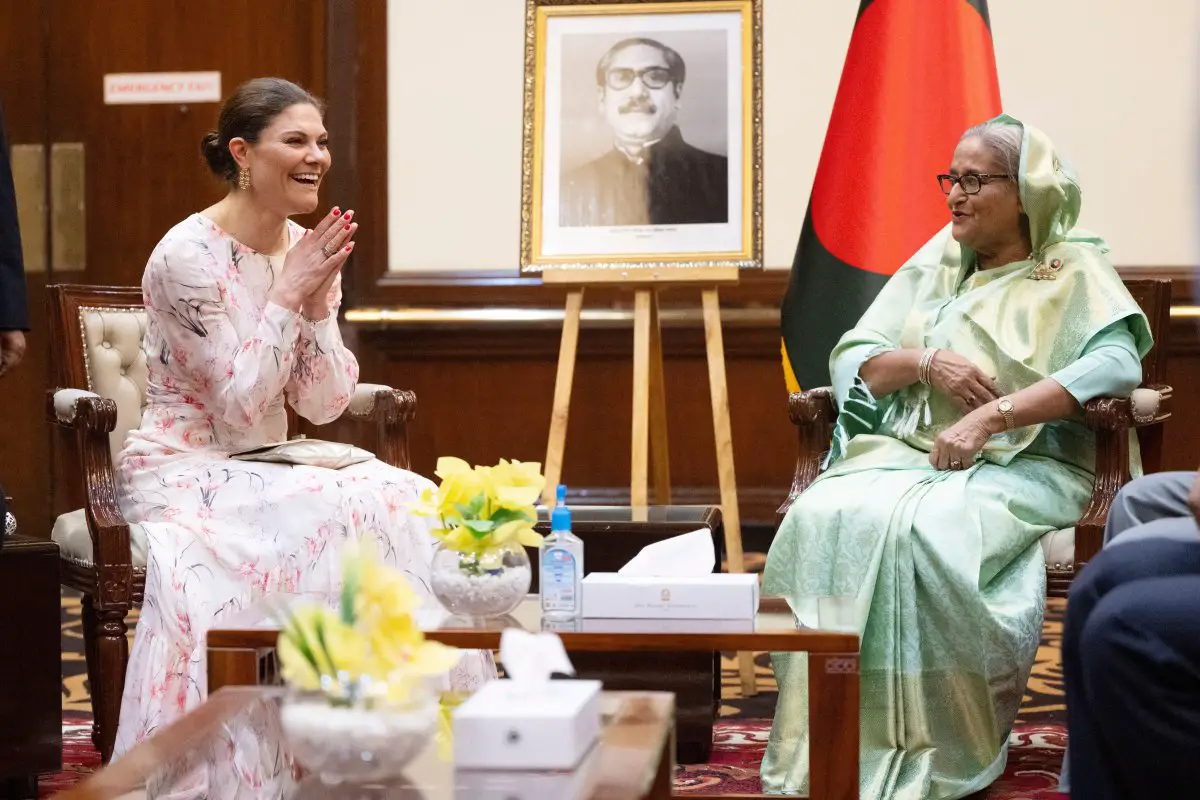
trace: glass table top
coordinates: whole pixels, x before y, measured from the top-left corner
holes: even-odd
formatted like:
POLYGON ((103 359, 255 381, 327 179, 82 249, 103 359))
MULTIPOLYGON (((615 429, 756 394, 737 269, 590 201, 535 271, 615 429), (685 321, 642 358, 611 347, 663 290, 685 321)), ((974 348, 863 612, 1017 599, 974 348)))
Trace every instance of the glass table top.
POLYGON ((343 800, 477 800, 481 798, 589 800, 604 798, 640 798, 649 792, 664 757, 673 763, 670 745, 674 704, 670 694, 651 692, 606 692, 601 696, 602 725, 601 737, 576 768, 570 771, 474 770, 456 768, 453 759, 453 725, 447 708, 438 729, 398 777, 379 782, 328 784, 316 775, 306 774, 291 753, 280 713, 288 696, 286 690, 266 687, 233 687, 220 690, 207 702, 60 797, 64 800, 95 800, 147 798, 249 800, 263 798, 339 798, 343 800))

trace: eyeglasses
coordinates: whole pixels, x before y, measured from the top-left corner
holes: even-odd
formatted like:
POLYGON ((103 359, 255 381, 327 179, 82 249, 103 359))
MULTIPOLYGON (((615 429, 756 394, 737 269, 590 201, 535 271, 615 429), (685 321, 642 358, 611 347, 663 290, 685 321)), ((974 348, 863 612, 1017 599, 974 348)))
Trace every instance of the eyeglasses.
POLYGON ((630 68, 612 68, 606 74, 606 83, 608 87, 617 90, 622 90, 631 86, 635 78, 640 78, 643 84, 650 89, 661 89, 673 80, 669 68, 655 66, 637 70, 630 68))
POLYGON ((949 195, 954 185, 958 184, 965 194, 972 195, 978 193, 983 185, 993 180, 1000 179, 1011 179, 1015 176, 1007 174, 967 173, 960 176, 955 176, 947 174, 941 174, 936 177, 944 194, 949 195))

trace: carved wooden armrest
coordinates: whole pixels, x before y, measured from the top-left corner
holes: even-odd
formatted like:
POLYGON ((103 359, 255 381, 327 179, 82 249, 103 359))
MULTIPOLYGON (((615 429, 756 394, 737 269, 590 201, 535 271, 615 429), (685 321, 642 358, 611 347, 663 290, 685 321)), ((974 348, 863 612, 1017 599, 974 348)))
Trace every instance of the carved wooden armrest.
POLYGON ((343 418, 374 424, 376 429, 375 453, 378 458, 389 464, 404 469, 409 469, 410 465, 408 449, 407 424, 415 417, 417 401, 415 393, 408 390, 398 390, 387 386, 375 384, 358 384, 343 418))
POLYGON ((1117 492, 1129 479, 1129 429, 1160 425, 1170 416, 1170 403, 1173 391, 1169 385, 1149 385, 1135 390, 1129 398, 1103 397, 1088 401, 1084 407, 1084 424, 1096 434, 1095 484, 1088 505, 1075 527, 1075 574, 1102 548, 1104 527, 1117 492))
POLYGON ((1089 400, 1084 407, 1084 425, 1098 433, 1104 431, 1122 431, 1132 428, 1159 424, 1169 418, 1173 389, 1168 385, 1150 385, 1136 388, 1129 398, 1105 397, 1089 400))
POLYGON ((98 608, 112 610, 130 607, 132 587, 132 559, 128 524, 124 519, 118 504, 109 435, 117 423, 117 407, 114 401, 86 391, 71 389, 60 389, 47 392, 47 420, 64 432, 73 431, 78 458, 72 459, 72 452, 64 453, 62 462, 76 462, 81 473, 75 480, 82 482, 85 512, 93 546, 93 556, 97 577, 94 600, 98 608))
POLYGON ((829 448, 833 425, 837 417, 837 408, 831 387, 823 387, 801 392, 791 393, 788 400, 788 414, 791 421, 797 428, 799 449, 793 481, 788 497, 777 513, 778 521, 782 521, 783 517, 801 492, 805 490, 818 476, 821 464, 829 448))

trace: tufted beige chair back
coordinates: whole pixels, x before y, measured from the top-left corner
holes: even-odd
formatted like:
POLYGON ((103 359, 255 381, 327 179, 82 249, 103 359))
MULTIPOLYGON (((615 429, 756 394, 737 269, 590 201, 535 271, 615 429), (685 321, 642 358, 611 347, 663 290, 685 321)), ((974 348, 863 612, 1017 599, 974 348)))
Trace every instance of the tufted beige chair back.
POLYGON ((86 389, 115 402, 117 407, 117 423, 109 439, 114 460, 122 448, 128 433, 139 425, 146 402, 147 370, 146 357, 142 345, 146 327, 146 313, 140 308, 80 305, 78 315, 83 347, 86 389))
MULTIPOLYGON (((130 430, 139 425, 146 397, 147 366, 141 343, 148 323, 139 287, 114 287, 73 284, 57 284, 48 287, 54 389, 68 389, 92 392, 115 402, 118 414, 115 428, 109 436, 114 460, 119 453, 130 430)), ((73 497, 67 501, 74 507, 82 506, 82 497, 73 497)))

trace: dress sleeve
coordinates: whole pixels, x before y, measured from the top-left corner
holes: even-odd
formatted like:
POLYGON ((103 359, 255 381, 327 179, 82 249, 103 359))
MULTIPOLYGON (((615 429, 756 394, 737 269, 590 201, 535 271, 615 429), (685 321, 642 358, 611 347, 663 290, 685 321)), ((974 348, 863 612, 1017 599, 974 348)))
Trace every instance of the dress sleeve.
POLYGON ((292 372, 295 346, 299 335, 299 315, 269 301, 252 336, 241 339, 226 308, 227 290, 223 277, 226 252, 215 252, 211 243, 199 237, 162 242, 152 254, 143 279, 143 292, 148 315, 158 337, 147 356, 174 365, 173 374, 166 381, 182 380, 186 384, 174 388, 233 429, 246 430, 259 424, 270 404, 280 396, 292 372))
POLYGON ((1126 397, 1142 382, 1142 369, 1135 338, 1125 318, 1117 321, 1104 328, 1087 343, 1080 358, 1050 376, 1064 387, 1081 405, 1094 398, 1105 396, 1126 397))
POLYGON ((328 316, 315 323, 302 321, 295 359, 287 389, 289 402, 302 417, 317 425, 328 423, 338 418, 348 405, 359 377, 359 366, 355 357, 343 344, 337 320, 342 297, 340 275, 334 282, 328 297, 328 316))

